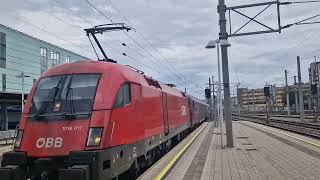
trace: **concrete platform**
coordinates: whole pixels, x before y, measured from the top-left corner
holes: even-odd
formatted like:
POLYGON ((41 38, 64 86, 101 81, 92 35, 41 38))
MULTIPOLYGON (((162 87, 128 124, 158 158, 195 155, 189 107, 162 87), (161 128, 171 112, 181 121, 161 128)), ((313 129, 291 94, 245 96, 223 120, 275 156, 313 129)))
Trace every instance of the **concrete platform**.
POLYGON ((213 127, 213 123, 204 124, 200 127, 147 171, 138 179, 169 179, 175 180, 179 179, 224 180, 232 180, 236 179, 247 180, 268 180, 301 179, 320 180, 320 141, 297 134, 249 122, 241 121, 233 122, 235 148, 221 148, 220 135, 218 129, 213 127), (181 154, 180 152, 196 134, 204 127, 191 145, 181 154), (177 158, 178 153, 182 155, 177 158))

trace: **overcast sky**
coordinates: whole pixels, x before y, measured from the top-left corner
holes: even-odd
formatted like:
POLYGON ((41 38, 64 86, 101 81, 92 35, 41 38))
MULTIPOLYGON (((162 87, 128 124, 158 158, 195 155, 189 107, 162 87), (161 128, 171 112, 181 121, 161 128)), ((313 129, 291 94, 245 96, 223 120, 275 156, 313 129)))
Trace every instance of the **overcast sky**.
MULTIPOLYGON (((186 84, 173 73, 184 76, 188 81, 188 90, 193 90, 193 94, 202 92, 199 87, 204 88, 210 75, 217 77, 216 49, 208 50, 204 48, 208 41, 218 37, 218 23, 217 4, 218 0, 113 0, 90 0, 105 16, 94 10, 85 0, 11 0, 2 2, 0 8, 0 23, 9 26, 26 33, 78 53, 92 59, 97 59, 83 30, 94 25, 110 23, 106 16, 114 22, 126 22, 137 30, 127 33, 132 39, 128 38, 123 32, 106 33, 99 37, 108 56, 123 64, 130 64, 144 71, 149 75, 167 83, 176 83, 181 90, 186 84), (157 50, 157 53, 144 39, 148 40, 157 50), (125 53, 130 57, 125 57, 121 53, 125 53), (124 42, 128 47, 121 46, 124 42), (145 50, 140 48, 140 44, 145 50), (132 40, 133 38, 139 45, 132 40)), ((283 30, 282 34, 277 33, 251 36, 230 38, 229 42, 233 45, 229 49, 229 67, 231 83, 240 83, 240 86, 252 88, 263 87, 266 83, 279 85, 284 84, 284 70, 288 69, 290 84, 293 80, 293 77, 296 73, 296 56, 301 55, 303 81, 308 81, 308 74, 307 69, 314 56, 320 57, 320 24, 296 26, 283 30)), ((282 26, 320 13, 320 3, 281 6, 281 16, 282 26)), ((256 19, 272 27, 277 27, 276 7, 272 6, 256 19)), ((231 12, 233 31, 241 26, 248 20, 231 12)), ((226 0, 227 6, 239 5, 248 3, 263 2, 263 0, 226 0)), ((261 26, 251 23, 240 32, 259 30, 266 30, 261 26)), ((248 15, 253 16, 265 7, 260 7, 240 10, 248 15)), ((320 21, 320 17, 318 17, 315 21, 320 21)), ((231 93, 236 92, 232 89, 231 93)))

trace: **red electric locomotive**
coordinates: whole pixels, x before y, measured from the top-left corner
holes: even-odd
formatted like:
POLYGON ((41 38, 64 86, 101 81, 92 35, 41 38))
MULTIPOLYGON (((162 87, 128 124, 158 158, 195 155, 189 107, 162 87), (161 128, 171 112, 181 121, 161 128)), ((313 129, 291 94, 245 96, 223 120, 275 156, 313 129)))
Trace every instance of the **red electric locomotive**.
POLYGON ((187 97, 184 93, 168 85, 164 84, 144 75, 141 71, 114 63, 94 61, 83 61, 62 65, 51 69, 43 74, 41 78, 36 82, 28 97, 18 130, 14 151, 4 154, 0 170, 1 180, 52 179, 67 180, 71 179, 84 180, 100 180, 113 178, 128 170, 134 175, 142 168, 146 167, 152 163, 156 157, 169 150, 172 145, 180 140, 188 131, 206 118, 207 105, 191 97, 187 97))

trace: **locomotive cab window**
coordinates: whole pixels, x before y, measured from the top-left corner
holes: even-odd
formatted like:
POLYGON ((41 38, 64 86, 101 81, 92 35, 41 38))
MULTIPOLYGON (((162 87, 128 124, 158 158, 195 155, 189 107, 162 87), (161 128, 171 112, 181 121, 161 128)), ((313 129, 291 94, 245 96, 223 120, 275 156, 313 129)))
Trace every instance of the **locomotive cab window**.
POLYGON ((68 118, 77 119, 81 118, 84 116, 89 116, 92 110, 93 105, 98 84, 100 78, 100 74, 66 74, 68 75, 63 75, 47 77, 42 78, 39 83, 37 87, 34 95, 32 99, 32 103, 29 112, 30 117, 33 119, 58 119, 56 118, 64 119, 68 118))
POLYGON ((116 99, 114 105, 115 108, 120 107, 122 107, 130 103, 131 101, 131 95, 130 84, 128 83, 124 84, 120 87, 120 88, 117 94, 116 99))

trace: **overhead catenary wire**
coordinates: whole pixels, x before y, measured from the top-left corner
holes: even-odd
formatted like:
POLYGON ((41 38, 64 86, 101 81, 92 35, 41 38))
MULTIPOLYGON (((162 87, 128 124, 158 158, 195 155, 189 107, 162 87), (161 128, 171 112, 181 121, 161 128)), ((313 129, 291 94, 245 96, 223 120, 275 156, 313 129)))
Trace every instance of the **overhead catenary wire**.
MULTIPOLYGON (((98 12, 101 14, 111 22, 113 21, 101 11, 92 3, 89 2, 85 0, 85 2, 86 2, 93 8, 98 12)), ((57 2, 57 1, 56 0, 56 2, 57 2)), ((96 52, 96 54, 97 54, 97 53, 96 52)), ((141 55, 141 54, 140 53, 140 55, 141 55)))
MULTIPOLYGON (((38 53, 40 48, 43 47, 49 49, 46 46, 49 44, 49 46, 57 47, 57 46, 46 42, 44 41, 43 43, 45 44, 38 44, 34 43, 31 41, 27 40, 24 38, 20 36, 20 37, 10 34, 6 34, 6 36, 19 41, 19 44, 15 43, 12 42, 14 41, 9 41, 9 40, 5 43, 10 44, 11 44, 15 46, 19 46, 23 48, 24 49, 30 50, 38 53), (28 44, 24 46, 20 44, 24 44, 28 44), (34 47, 36 48, 33 48, 34 47)), ((79 56, 77 54, 66 49, 65 49, 58 47, 58 48, 62 49, 61 52, 68 54, 72 53, 71 54, 71 56, 73 56, 72 54, 79 56)), ((53 59, 49 59, 47 60, 51 60, 53 59)))
POLYGON ((56 34, 46 30, 29 22, 18 17, 15 17, 15 19, 16 19, 35 28, 46 33, 46 34, 50 34, 49 35, 59 39, 65 42, 67 42, 74 45, 75 46, 83 50, 87 51, 91 53, 93 53, 92 50, 87 49, 80 46, 74 42, 60 37, 60 36, 56 34))
MULTIPOLYGON (((110 18, 106 15, 100 10, 92 3, 91 3, 87 0, 83 0, 99 13, 104 17, 107 19, 111 22, 113 22, 111 18, 110 18)), ((175 75, 180 80, 185 79, 185 83, 186 82, 188 81, 182 76, 182 78, 178 75, 176 73, 172 72, 169 72, 175 75)), ((191 84, 196 87, 200 86, 198 84, 196 85, 191 84)), ((176 68, 172 68, 175 69, 173 70, 177 72, 177 69, 176 68)), ((152 43, 148 42, 146 42, 150 45, 152 43)), ((60 3, 56 1, 58 0, 53 0, 58 3, 60 3)), ((150 52, 147 50, 149 53, 146 53, 149 55, 150 52)), ((89 22, 89 21, 86 20, 86 22, 90 23, 89 22)), ((146 40, 146 38, 143 39, 146 40)), ((159 64, 161 64, 160 61, 159 64)), ((160 54, 159 51, 158 53, 160 54)), ((157 59, 156 56, 155 58, 157 59)), ((128 18, 127 20, 129 20, 128 18)), ((161 54, 160 56, 162 56, 161 54)), ((167 63, 169 63, 168 61, 167 63)), ((171 65, 170 63, 169 65, 171 65)), ((168 70, 167 68, 166 70, 168 70)))
MULTIPOLYGON (((93 8, 98 12, 101 14, 103 14, 103 12, 98 9, 94 4, 87 1, 84 2, 86 2, 93 8)), ((87 22, 93 26, 94 26, 93 23, 86 19, 81 16, 77 15, 79 17, 87 22)), ((82 28, 79 26, 74 26, 74 25, 70 23, 66 23, 69 25, 78 30, 80 30, 76 27, 82 28)), ((54 17, 59 20, 65 23, 67 22, 61 18, 58 17, 53 15, 53 17, 54 17)), ((93 48, 94 50, 95 55, 98 57, 99 57, 97 52, 95 48, 93 48)), ((108 19, 111 23, 113 21, 105 15, 104 17, 108 19)), ((56 4, 60 4, 61 5, 60 1, 54 0, 56 4)), ((50 15, 51 15, 51 13, 45 10, 42 10, 45 12, 50 15)), ((90 44, 91 42, 92 47, 94 47, 92 42, 90 38, 89 37, 90 44)), ((117 40, 122 44, 124 43, 120 41, 122 40, 114 39, 117 40)), ((120 54, 122 54, 122 52, 116 51, 120 54)), ((79 31, 83 32, 82 29, 79 31)), ((25 0, 27 1, 29 0, 25 0)))
POLYGON ((125 35, 135 43, 149 55, 157 62, 161 65, 161 62, 153 55, 147 50, 137 41, 129 35, 127 35, 129 34, 124 32, 125 35))
POLYGON ((310 17, 297 21, 293 23, 291 23, 282 27, 282 29, 288 28, 294 25, 298 25, 311 24, 320 23, 318 22, 309 22, 309 23, 305 21, 307 21, 313 19, 317 17, 320 17, 320 13, 315 15, 314 15, 310 17))
POLYGON ((295 4, 299 4, 314 3, 320 3, 320 0, 308 0, 304 1, 289 1, 284 3, 295 4))
MULTIPOLYGON (((78 17, 89 24, 91 24, 93 26, 95 25, 93 24, 85 18, 84 17, 77 14, 77 18, 78 17)), ((62 3, 57 0, 53 0, 55 3, 61 5, 61 7, 65 7, 66 9, 66 6, 62 3)), ((71 8, 67 8, 71 11, 73 10, 71 8)))
MULTIPOLYGON (((138 31, 136 31, 139 36, 145 41, 146 41, 149 46, 153 49, 155 49, 153 50, 159 54, 159 55, 173 70, 178 72, 178 70, 165 58, 164 57, 152 44, 151 42, 146 39, 144 35, 143 35, 138 31)), ((134 25, 126 16, 122 14, 120 10, 111 2, 113 1, 110 1, 110 5, 112 5, 112 6, 123 18, 124 19, 131 25, 129 26, 134 26, 134 25)), ((182 80, 183 77, 184 80, 186 85, 187 83, 187 78, 181 74, 180 75, 182 77, 178 77, 178 79, 182 80)), ((179 76, 179 75, 175 75, 178 76, 179 76)))
MULTIPOLYGON (((146 42, 147 42, 147 44, 159 54, 161 58, 165 60, 170 67, 174 69, 174 71, 178 71, 177 70, 174 66, 170 64, 166 58, 165 59, 163 55, 162 57, 162 54, 149 42, 151 41, 149 41, 138 31, 136 31, 139 36, 141 36, 142 39, 146 42)), ((134 25, 126 16, 122 14, 120 10, 113 4, 111 0, 110 1, 110 5, 122 16, 124 20, 128 22, 131 26, 135 26, 134 25)), ((181 77, 178 78, 181 79, 181 77)), ((182 77, 184 78, 183 75, 182 77)))
POLYGON ((306 18, 302 20, 298 21, 292 24, 300 25, 299 24, 309 20, 313 19, 317 17, 320 17, 320 12, 319 14, 312 16, 308 18, 306 18))
POLYGON ((144 63, 131 56, 124 53, 123 55, 129 58, 135 62, 138 62, 139 61, 139 63, 151 70, 156 72, 160 74, 161 74, 161 72, 151 66, 150 66, 146 64, 144 64, 144 63))
MULTIPOLYGON (((86 1, 86 2, 101 14, 103 14, 102 12, 91 3, 86 1)), ((66 22, 62 19, 56 16, 54 16, 55 18, 65 23, 66 22)), ((76 27, 69 23, 68 23, 69 25, 74 27, 75 29, 76 27)), ((45 12, 50 15, 52 14, 49 14, 49 12, 44 10, 44 12, 45 12)), ((108 21, 109 19, 112 23, 112 20, 105 16, 104 17, 108 18, 108 21)), ((119 54, 123 54, 123 53, 118 51, 119 54)), ((55 0, 56 3, 58 3, 60 2, 55 0)), ((85 19, 86 21, 87 22, 91 23, 89 21, 85 19)), ((31 54, 34 56, 39 56, 37 55, 31 54)), ((97 53, 95 50, 95 54, 97 55, 97 53)), ((30 1, 26 0, 24 0, 28 2, 30 1)), ((127 56, 130 57, 132 56, 127 56)))
POLYGON ((94 9, 107 19, 111 22, 113 23, 113 21, 101 11, 93 4, 88 1, 89 0, 83 0, 86 2, 94 9))
MULTIPOLYGON (((149 55, 154 59, 160 64, 161 64, 157 58, 148 51, 138 42, 136 40, 126 33, 124 34, 142 49, 149 55)), ((85 1, 98 12, 102 15, 108 20, 111 22, 113 22, 112 20, 101 11, 94 5, 91 2, 90 4, 87 0, 83 0, 85 1)), ((179 80, 180 79, 182 79, 178 76, 177 76, 179 80)), ((174 74, 176 75, 177 74, 173 73, 174 74)), ((111 5, 111 2, 110 3, 111 5)))
POLYGON ((320 22, 320 21, 314 21, 312 22, 308 22, 296 24, 297 25, 306 25, 315 24, 319 24, 320 22))
POLYGON ((42 9, 41 6, 35 3, 28 0, 24 0, 24 2, 29 2, 27 3, 32 4, 38 6, 40 8, 41 8, 42 12, 43 12, 49 15, 50 16, 51 16, 57 19, 65 24, 67 24, 72 27, 75 28, 75 29, 80 31, 82 28, 81 26, 75 25, 66 21, 63 19, 55 15, 51 12, 44 9, 42 9))

